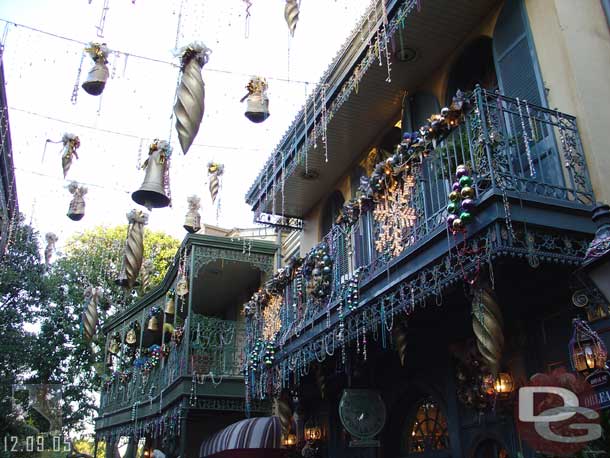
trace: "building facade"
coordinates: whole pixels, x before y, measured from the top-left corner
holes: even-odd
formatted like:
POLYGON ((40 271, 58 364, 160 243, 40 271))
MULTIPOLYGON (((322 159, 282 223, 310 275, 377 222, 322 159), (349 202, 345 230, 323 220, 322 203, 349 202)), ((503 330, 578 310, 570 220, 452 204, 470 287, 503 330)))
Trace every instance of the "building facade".
POLYGON ((303 456, 354 457, 534 457, 535 447, 515 425, 514 389, 530 383, 534 374, 573 369, 569 349, 573 318, 580 316, 607 339, 607 303, 585 280, 573 274, 585 258, 596 228, 590 218, 597 201, 610 201, 606 126, 610 124, 610 93, 605 76, 610 72, 610 40, 607 1, 526 0, 380 1, 373 4, 335 59, 249 190, 247 200, 259 221, 281 222, 300 231, 300 250, 244 306, 248 324, 247 399, 274 399, 288 443, 297 443, 303 456))

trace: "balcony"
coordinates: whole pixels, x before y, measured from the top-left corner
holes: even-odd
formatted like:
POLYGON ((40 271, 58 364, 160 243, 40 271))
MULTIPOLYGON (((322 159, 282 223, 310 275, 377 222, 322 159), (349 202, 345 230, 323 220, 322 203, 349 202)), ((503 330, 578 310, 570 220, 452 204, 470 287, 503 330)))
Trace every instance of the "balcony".
MULTIPOLYGON (((481 266, 503 256, 517 256, 525 259, 533 266, 542 262, 580 263, 594 229, 589 220, 594 198, 576 121, 572 116, 478 88, 469 97, 457 125, 419 149, 419 154, 409 157, 411 188, 403 203, 409 210, 409 222, 391 234, 395 243, 380 247, 379 238, 383 228, 376 214, 383 203, 383 198, 375 198, 370 209, 361 211, 349 224, 336 224, 304 260, 296 259, 267 283, 267 294, 281 296, 280 328, 274 341, 278 347, 275 358, 284 374, 294 371, 294 367, 333 353, 338 346, 355 339, 364 329, 371 330, 400 311, 410 312, 431 298, 439 300, 445 287, 464 280, 481 266), (450 232, 447 223, 447 206, 456 170, 461 163, 471 170, 476 207, 473 220, 465 232, 450 232)), ((254 317, 258 306, 263 317, 265 308, 272 301, 255 298, 245 308, 254 317)), ((360 206, 357 198, 343 207, 348 210, 360 206)))

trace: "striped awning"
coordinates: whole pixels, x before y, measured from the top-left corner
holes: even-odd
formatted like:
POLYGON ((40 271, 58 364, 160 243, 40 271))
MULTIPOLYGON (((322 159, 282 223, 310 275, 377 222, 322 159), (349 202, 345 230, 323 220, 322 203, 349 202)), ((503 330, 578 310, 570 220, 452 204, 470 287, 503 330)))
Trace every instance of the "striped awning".
POLYGON ((274 416, 270 417, 260 417, 243 420, 228 426, 222 430, 214 434, 202 442, 200 449, 200 458, 208 457, 227 450, 246 449, 279 449, 281 444, 281 425, 279 417, 274 416))

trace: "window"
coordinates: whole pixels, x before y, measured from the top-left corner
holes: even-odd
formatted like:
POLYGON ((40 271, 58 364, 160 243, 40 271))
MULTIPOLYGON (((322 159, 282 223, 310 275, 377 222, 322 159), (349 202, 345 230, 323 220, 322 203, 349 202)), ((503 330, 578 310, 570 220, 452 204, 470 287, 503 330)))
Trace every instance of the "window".
POLYGON ((437 402, 431 398, 425 398, 418 403, 413 417, 407 425, 407 452, 411 454, 449 450, 449 438, 447 428, 447 421, 437 402))
POLYGON ((321 234, 323 238, 330 230, 338 217, 344 203, 344 198, 340 191, 335 190, 328 198, 325 204, 322 212, 321 225, 321 234))

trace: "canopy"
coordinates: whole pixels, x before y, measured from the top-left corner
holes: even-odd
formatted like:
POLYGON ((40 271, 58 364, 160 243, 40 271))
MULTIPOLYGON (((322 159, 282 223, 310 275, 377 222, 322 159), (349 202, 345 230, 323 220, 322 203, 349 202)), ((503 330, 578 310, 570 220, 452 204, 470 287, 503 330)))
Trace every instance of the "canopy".
POLYGON ((262 456, 266 457, 277 456, 283 456, 284 450, 280 449, 281 441, 281 424, 278 416, 260 417, 243 420, 228 426, 202 442, 200 449, 200 458, 209 457, 213 455, 216 457, 227 456, 235 457, 240 456, 249 457, 262 456), (231 449, 232 453, 224 453, 231 449), (272 451, 268 449, 278 449, 272 451), (241 453, 236 453, 237 449, 241 453))

